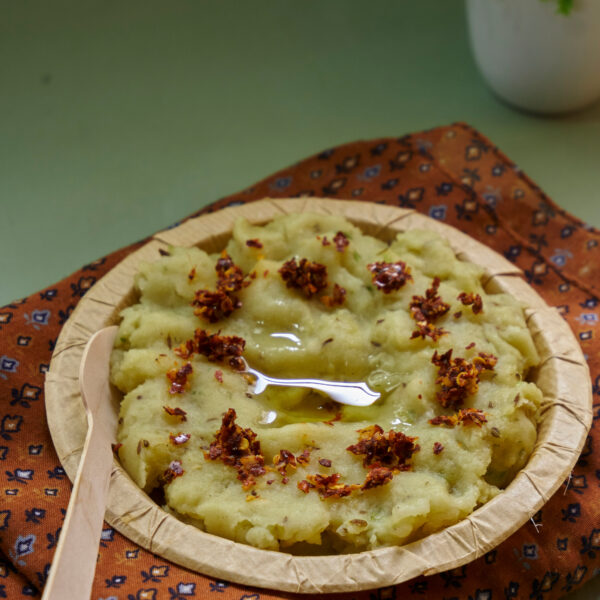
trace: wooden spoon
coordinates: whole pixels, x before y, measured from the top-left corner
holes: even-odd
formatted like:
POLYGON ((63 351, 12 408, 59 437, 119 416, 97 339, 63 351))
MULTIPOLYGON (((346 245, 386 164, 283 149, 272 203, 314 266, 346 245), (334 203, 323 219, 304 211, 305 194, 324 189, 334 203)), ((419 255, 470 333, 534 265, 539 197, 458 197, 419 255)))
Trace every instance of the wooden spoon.
POLYGON ((114 421, 109 380, 109 360, 118 327, 114 326, 100 330, 91 337, 84 350, 79 371, 80 388, 88 423, 88 428, 66 515, 43 594, 42 600, 60 600, 73 599, 82 600, 90 598, 95 571, 113 461, 111 443, 113 435, 108 425, 114 421))

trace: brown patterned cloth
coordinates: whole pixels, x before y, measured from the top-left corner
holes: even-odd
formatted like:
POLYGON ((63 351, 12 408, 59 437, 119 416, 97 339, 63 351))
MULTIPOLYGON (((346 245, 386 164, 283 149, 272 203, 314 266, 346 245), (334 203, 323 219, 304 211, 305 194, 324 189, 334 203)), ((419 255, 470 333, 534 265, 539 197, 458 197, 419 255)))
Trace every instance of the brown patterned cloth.
MULTIPOLYGON (((594 385, 594 423, 581 457, 568 480, 533 519, 493 551, 466 566, 431 577, 421 577, 397 586, 353 594, 334 594, 332 598, 366 600, 390 598, 429 598, 459 600, 555 599, 576 588, 600 570, 600 431, 596 422, 600 414, 600 338, 596 330, 598 321, 599 233, 559 208, 483 135, 463 123, 397 138, 387 138, 348 144, 315 155, 201 211, 205 212, 266 197, 323 196, 409 207, 454 226, 506 256, 524 271, 527 280, 550 304, 558 308, 577 336, 589 363, 594 385)), ((45 583, 72 488, 55 454, 46 423, 43 390, 44 377, 58 333, 79 300, 92 284, 143 242, 137 243, 92 263, 56 285, 0 309, 0 598, 39 597, 45 583)), ((105 600, 185 600, 208 597, 245 600, 297 597, 218 581, 176 566, 132 543, 105 523, 92 597, 105 600)))

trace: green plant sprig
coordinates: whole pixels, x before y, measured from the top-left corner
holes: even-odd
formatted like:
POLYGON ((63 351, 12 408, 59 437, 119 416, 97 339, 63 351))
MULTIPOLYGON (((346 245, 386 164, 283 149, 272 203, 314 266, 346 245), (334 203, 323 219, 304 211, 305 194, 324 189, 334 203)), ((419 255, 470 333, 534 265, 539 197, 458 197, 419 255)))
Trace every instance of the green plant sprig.
MULTIPOLYGON (((564 15, 569 15, 573 8, 574 0, 557 0, 557 13, 564 15)), ((544 1, 549 1, 547 0, 541 0, 544 1)))

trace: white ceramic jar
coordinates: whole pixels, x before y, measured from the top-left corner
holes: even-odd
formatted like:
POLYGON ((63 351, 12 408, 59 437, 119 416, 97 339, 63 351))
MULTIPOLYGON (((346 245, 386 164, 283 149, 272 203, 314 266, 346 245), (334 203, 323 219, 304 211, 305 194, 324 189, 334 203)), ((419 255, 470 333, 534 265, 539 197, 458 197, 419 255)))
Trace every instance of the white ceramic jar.
POLYGON ((557 1, 527 0, 466 0, 468 21, 471 43, 476 61, 485 79, 495 93, 507 102, 525 110, 546 114, 566 112, 581 109, 600 98, 600 0, 575 0, 572 12, 568 16, 557 14, 557 1))

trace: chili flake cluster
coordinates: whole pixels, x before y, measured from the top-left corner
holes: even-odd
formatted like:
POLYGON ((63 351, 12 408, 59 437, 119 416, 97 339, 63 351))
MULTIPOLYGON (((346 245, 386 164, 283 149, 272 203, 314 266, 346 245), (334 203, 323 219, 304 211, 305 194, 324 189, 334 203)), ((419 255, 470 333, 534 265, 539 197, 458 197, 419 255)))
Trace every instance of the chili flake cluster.
MULTIPOLYGON (((344 252, 346 248, 350 243, 346 235, 342 231, 338 231, 333 238, 333 242, 337 251, 340 252, 344 252)), ((321 244, 324 246, 329 246, 332 244, 330 240, 325 235, 322 239, 319 235, 317 239, 321 240, 321 244)))
POLYGON ((410 304, 410 311, 417 324, 417 330, 412 332, 411 339, 419 337, 423 338, 428 337, 435 341, 448 332, 441 328, 436 327, 433 323, 440 317, 444 315, 448 312, 450 305, 444 302, 438 294, 438 290, 440 283, 440 279, 435 277, 430 288, 426 290, 425 296, 414 295, 410 304))
POLYGON ((375 286, 384 293, 388 294, 403 287, 409 281, 413 281, 410 268, 402 261, 398 261, 394 263, 378 262, 372 263, 367 265, 368 270, 372 273, 372 279, 375 286))
POLYGON ((457 414, 450 416, 443 415, 437 416, 429 420, 430 425, 441 425, 453 428, 458 425, 468 426, 469 425, 473 425, 480 427, 487 422, 487 418, 484 412, 479 409, 470 408, 460 409, 457 414))
POLYGON ((281 449, 278 454, 273 457, 273 462, 278 472, 282 475, 284 483, 287 483, 286 471, 287 467, 289 467, 296 470, 297 464, 296 458, 293 453, 285 449, 281 449))
POLYGON ((471 305, 472 311, 475 315, 483 312, 483 305, 481 296, 478 294, 461 292, 457 298, 464 306, 471 305))
MULTIPOLYGON (((364 482, 360 484, 348 484, 340 483, 341 474, 335 473, 327 475, 319 474, 310 474, 297 484, 299 489, 305 493, 315 489, 322 498, 341 497, 346 497, 356 490, 366 490, 381 486, 391 481, 395 472, 410 470, 411 466, 407 463, 415 452, 421 448, 415 443, 416 439, 399 432, 391 430, 386 434, 380 426, 375 424, 363 429, 359 430, 359 440, 357 444, 349 446, 347 450, 356 455, 364 455, 363 466, 368 469, 364 482)), ((322 466, 331 467, 331 461, 325 459, 325 461, 319 461, 322 466)))
POLYGON ((236 469, 238 478, 242 483, 242 487, 246 490, 254 486, 256 482, 256 478, 267 473, 264 464, 264 458, 261 452, 260 443, 256 438, 257 434, 249 428, 242 428, 235 423, 236 411, 230 407, 223 417, 221 428, 216 432, 214 441, 210 444, 209 451, 204 453, 205 459, 210 460, 220 460, 225 464, 236 469))
POLYGON ((362 485, 356 484, 349 485, 338 482, 341 476, 338 472, 329 475, 316 474, 308 474, 305 480, 300 481, 297 485, 299 489, 307 494, 312 489, 316 490, 322 498, 328 498, 335 497, 340 498, 348 496, 355 490, 360 489, 362 485))
POLYGON ((243 370, 244 366, 243 359, 241 358, 245 345, 245 340, 237 336, 222 336, 217 333, 210 334, 206 330, 200 329, 196 329, 194 333, 194 338, 186 341, 173 351, 182 358, 187 359, 195 353, 203 355, 211 362, 223 362, 227 361, 231 367, 237 370, 243 370))
POLYGON ((212 323, 216 322, 228 316, 236 309, 241 308, 241 300, 234 294, 250 284, 250 280, 245 276, 240 268, 234 264, 232 259, 224 252, 215 265, 215 269, 218 278, 216 291, 203 289, 195 291, 195 297, 191 304, 195 307, 194 314, 212 323))
POLYGON ((498 361, 494 355, 481 352, 470 362, 463 358, 452 358, 452 348, 440 356, 436 350, 430 362, 438 367, 438 375, 435 382, 442 387, 437 394, 437 400, 443 407, 455 409, 461 406, 468 395, 472 395, 477 392, 480 373, 484 370, 492 370, 498 361))
POLYGON ((339 284, 335 283, 333 289, 332 296, 325 295, 320 298, 321 302, 327 307, 332 308, 336 306, 340 306, 344 303, 346 295, 346 290, 342 287, 339 284))
POLYGON ((344 252, 346 248, 349 244, 349 241, 346 235, 342 231, 338 231, 334 237, 333 241, 338 252, 344 252))
POLYGON ((359 435, 358 443, 347 447, 348 451, 356 455, 364 455, 363 466, 369 468, 382 465, 396 471, 405 471, 410 469, 408 462, 414 453, 419 450, 419 446, 415 442, 417 438, 408 436, 403 433, 391 430, 386 433, 379 425, 375 424, 358 431, 359 435))
POLYGON ((192 364, 188 362, 180 368, 175 367, 175 368, 168 370, 166 374, 167 378, 171 383, 169 390, 170 394, 182 394, 189 386, 188 376, 192 374, 193 370, 192 364))
POLYGON ((182 467, 182 463, 177 460, 172 460, 168 467, 164 472, 159 478, 159 484, 164 485, 171 483, 174 479, 183 475, 185 471, 182 467))
MULTIPOLYGON (((284 263, 279 272, 287 287, 292 288, 300 289, 307 298, 311 298, 322 290, 326 289, 328 285, 327 276, 327 269, 325 265, 302 258, 298 264, 295 257, 284 263)), ((332 308, 336 306, 340 306, 344 303, 346 295, 346 290, 335 282, 331 295, 324 295, 319 298, 327 307, 332 308)), ((343 234, 339 231, 334 239, 343 234)), ((337 249, 342 251, 345 247, 342 243, 342 249, 337 249)), ((335 244, 340 244, 339 239, 335 244)), ((347 241, 345 236, 342 238, 347 241)))
POLYGON ((295 257, 284 263, 279 272, 287 287, 300 289, 308 299, 327 287, 327 270, 326 266, 319 263, 310 261, 303 257, 298 264, 295 257))
POLYGON ((163 406, 164 411, 170 416, 173 416, 178 418, 182 421, 187 421, 187 412, 182 409, 177 407, 173 408, 168 406, 163 406))

